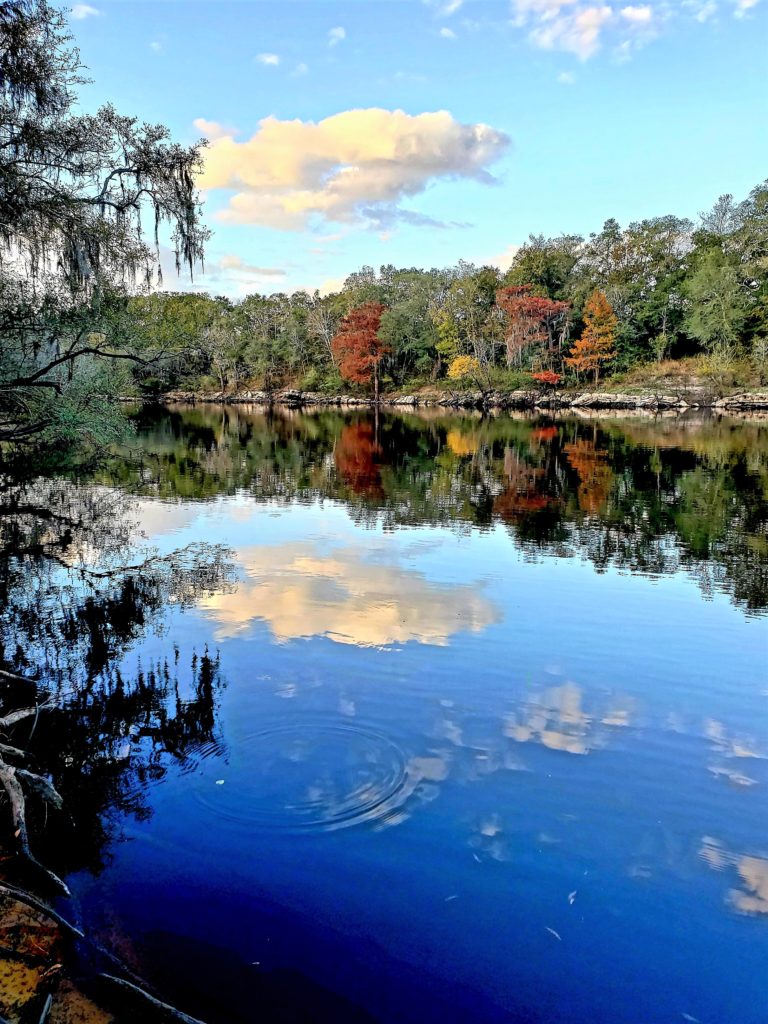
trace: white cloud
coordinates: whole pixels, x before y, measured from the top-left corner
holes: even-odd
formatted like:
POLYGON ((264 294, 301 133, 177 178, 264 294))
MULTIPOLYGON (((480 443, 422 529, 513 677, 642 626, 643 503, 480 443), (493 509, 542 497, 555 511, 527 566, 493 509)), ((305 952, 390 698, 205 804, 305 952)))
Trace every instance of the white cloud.
POLYGON ((154 53, 160 54, 164 52, 164 49, 162 43, 156 40, 154 40, 149 43, 149 47, 154 53))
POLYGON ((642 25, 648 25, 651 21, 653 17, 653 13, 652 8, 648 5, 640 6, 628 6, 621 9, 620 13, 623 18, 633 24, 642 25))
POLYGON ((234 134, 234 129, 228 127, 201 117, 193 121, 194 126, 209 140, 211 141, 234 134))
POLYGON ((402 200, 420 194, 435 181, 465 178, 492 183, 488 167, 501 157, 510 143, 507 135, 484 124, 461 124, 446 111, 410 115, 400 110, 371 108, 345 111, 316 122, 264 118, 251 140, 239 141, 231 134, 216 137, 205 155, 206 165, 199 183, 205 190, 224 189, 234 192, 219 218, 229 223, 259 224, 283 230, 300 230, 318 221, 368 225, 380 231, 399 221, 416 225, 442 226, 425 215, 401 207, 402 200))
POLYGON ((716 15, 718 9, 716 0, 684 0, 683 6, 690 10, 695 20, 701 23, 706 22, 716 15))
POLYGON ((564 71, 558 74, 557 79, 558 83, 565 85, 570 85, 574 84, 576 80, 576 76, 571 72, 564 71))
POLYGON ((516 255, 520 250, 522 246, 515 244, 510 244, 500 252, 489 258, 481 261, 482 265, 497 266, 502 272, 506 272, 510 267, 516 255))
POLYGON ((447 27, 440 28, 439 35, 443 38, 453 40, 457 39, 457 34, 451 29, 447 27))
POLYGON ((265 52, 257 54, 254 60, 264 66, 279 66, 281 59, 278 54, 265 52))
POLYGON ((456 12, 463 6, 464 0, 422 0, 426 5, 436 10, 438 16, 448 17, 456 12))
MULTIPOLYGON (((654 0, 615 6, 608 0, 511 0, 512 26, 526 31, 533 44, 544 49, 561 50, 573 53, 584 61, 595 55, 607 41, 611 43, 614 57, 620 61, 629 59, 634 51, 660 34, 665 27, 676 19, 687 18, 702 23, 716 16, 723 0, 654 0)), ((759 0, 728 0, 735 17, 742 18, 758 4, 759 0)))
POLYGON ((236 271, 251 277, 281 278, 286 276, 286 271, 281 268, 254 265, 246 262, 239 255, 233 254, 228 254, 221 257, 218 263, 218 267, 223 270, 236 271))
POLYGON ((614 17, 612 8, 606 5, 598 6, 575 7, 564 13, 555 12, 555 5, 548 3, 545 8, 545 14, 531 32, 531 39, 540 47, 546 49, 559 49, 576 54, 580 59, 585 60, 594 55, 600 47, 600 35, 605 25, 614 17))
POLYGON ((332 47, 346 39, 346 30, 340 25, 329 30, 328 35, 328 45, 332 47))
POLYGON ((307 74, 309 70, 309 68, 307 64, 303 62, 299 62, 295 67, 291 73, 291 77, 301 77, 307 74))
POLYGON ((98 16, 102 13, 100 10, 86 3, 78 3, 73 6, 71 13, 73 18, 77 20, 83 20, 92 16, 98 16))
POLYGON ((743 18, 747 12, 756 6, 759 0, 733 0, 736 8, 734 14, 736 18, 743 18))

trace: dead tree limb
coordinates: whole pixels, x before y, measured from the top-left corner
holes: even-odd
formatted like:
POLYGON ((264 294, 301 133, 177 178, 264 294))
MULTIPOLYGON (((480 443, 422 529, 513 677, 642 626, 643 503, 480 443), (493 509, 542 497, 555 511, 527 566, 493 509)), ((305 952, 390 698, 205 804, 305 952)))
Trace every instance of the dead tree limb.
POLYGON ((0 759, 0 783, 7 793, 10 803, 15 837, 21 854, 26 860, 40 871, 65 895, 70 896, 70 891, 66 883, 53 872, 36 859, 30 848, 28 831, 26 821, 26 804, 24 791, 17 775, 17 769, 7 764, 0 759))

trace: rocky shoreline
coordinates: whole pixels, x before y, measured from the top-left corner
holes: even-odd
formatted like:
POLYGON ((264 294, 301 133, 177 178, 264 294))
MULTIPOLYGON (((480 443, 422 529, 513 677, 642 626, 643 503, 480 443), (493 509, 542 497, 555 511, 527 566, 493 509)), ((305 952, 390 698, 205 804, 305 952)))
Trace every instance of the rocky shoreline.
MULTIPOLYGON (((554 410, 587 409, 645 410, 652 412, 667 410, 710 410, 717 413, 768 410, 768 391, 735 393, 721 397, 699 388, 681 389, 664 393, 616 393, 604 391, 560 392, 533 391, 491 392, 470 391, 454 392, 420 392, 408 395, 396 394, 382 396, 377 404, 381 407, 396 408, 410 408, 554 410)), ((353 395, 330 395, 293 389, 272 392, 245 390, 234 393, 172 391, 157 398, 162 403, 200 403, 277 405, 291 408, 320 407, 368 408, 375 404, 372 398, 353 395)))

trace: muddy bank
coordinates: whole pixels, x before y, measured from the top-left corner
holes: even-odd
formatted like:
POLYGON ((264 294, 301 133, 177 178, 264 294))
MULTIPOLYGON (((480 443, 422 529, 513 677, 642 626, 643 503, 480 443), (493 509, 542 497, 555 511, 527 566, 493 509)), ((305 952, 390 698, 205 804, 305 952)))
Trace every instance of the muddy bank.
MULTIPOLYGON (((677 390, 666 393, 653 392, 624 393, 594 390, 574 392, 530 391, 494 392, 467 391, 457 392, 423 391, 411 394, 383 395, 378 404, 383 407, 400 408, 497 409, 605 409, 658 411, 667 410, 708 409, 717 412, 734 412, 760 410, 768 411, 768 391, 739 392, 723 397, 699 388, 677 390)), ((157 398, 164 403, 210 403, 279 405, 296 408, 311 406, 362 408, 374 406, 373 398, 348 394, 330 396, 321 393, 288 389, 280 391, 243 390, 235 393, 173 391, 157 398)))

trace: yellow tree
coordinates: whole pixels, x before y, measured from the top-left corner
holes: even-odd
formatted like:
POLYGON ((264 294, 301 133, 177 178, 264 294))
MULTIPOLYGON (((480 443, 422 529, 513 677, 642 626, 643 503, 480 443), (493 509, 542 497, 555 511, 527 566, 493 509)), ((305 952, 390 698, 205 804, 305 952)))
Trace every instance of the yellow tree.
POLYGON ((594 373, 594 380, 597 384, 601 367, 616 356, 615 343, 618 320, 610 303, 604 292, 596 289, 588 299, 584 309, 585 327, 581 337, 575 342, 565 362, 577 372, 594 373))

